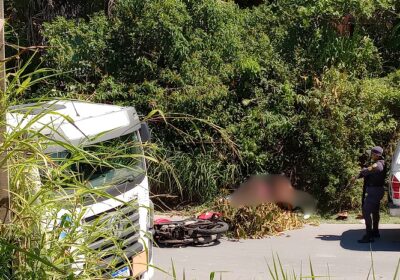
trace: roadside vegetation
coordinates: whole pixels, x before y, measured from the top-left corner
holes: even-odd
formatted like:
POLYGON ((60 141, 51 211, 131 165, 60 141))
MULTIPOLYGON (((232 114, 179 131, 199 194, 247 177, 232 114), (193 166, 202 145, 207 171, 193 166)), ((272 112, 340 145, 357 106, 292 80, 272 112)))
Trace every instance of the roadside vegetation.
MULTIPOLYGON (((267 1, 195 0, 147 0, 87 1, 81 4, 70 1, 31 0, 19 1, 7 1, 8 29, 7 36, 8 88, 6 105, 50 98, 73 98, 91 101, 135 106, 144 115, 159 110, 166 113, 150 117, 156 148, 149 157, 153 192, 160 200, 160 205, 201 204, 213 205, 213 201, 255 173, 285 173, 296 187, 311 193, 318 199, 321 213, 360 207, 361 186, 345 189, 349 180, 366 160, 364 151, 372 145, 384 146, 388 160, 400 138, 400 2, 392 0, 381 1, 335 0, 314 1, 296 0, 267 1)), ((82 254, 93 256, 85 265, 81 279, 94 279, 102 273, 97 255, 82 240, 113 239, 102 223, 82 228, 75 223, 83 213, 78 211, 59 216, 57 211, 67 204, 77 210, 90 196, 108 196, 103 191, 88 188, 80 173, 73 168, 78 164, 95 164, 111 168, 127 164, 118 155, 118 146, 111 152, 95 154, 80 147, 65 147, 72 152, 67 158, 52 158, 42 152, 50 140, 31 129, 28 125, 6 136, 2 149, 7 149, 12 191, 12 223, 0 227, 0 275, 5 279, 17 279, 74 279, 73 268, 82 254), (32 170, 46 183, 38 190, 32 170)), ((300 226, 301 222, 296 216, 271 205, 235 210, 219 204, 213 206, 225 213, 232 225, 234 237, 259 237, 300 226)), ((133 152, 131 159, 138 158, 133 152)), ((124 244, 115 244, 117 249, 124 244)))
POLYGON ((303 225, 303 221, 297 214, 287 211, 283 211, 281 208, 274 204, 266 204, 255 207, 244 207, 237 209, 230 206, 222 200, 216 203, 215 208, 223 214, 223 219, 228 222, 231 228, 231 236, 238 239, 249 238, 262 238, 266 236, 278 234, 288 230, 299 228, 303 225))
POLYGON ((170 121, 174 129, 159 118, 152 122, 153 133, 160 149, 160 155, 173 169, 151 168, 153 190, 158 194, 177 195, 178 199, 163 200, 170 204, 213 201, 223 189, 232 189, 250 175, 256 173, 284 173, 290 177, 295 187, 311 192, 319 201, 319 208, 322 212, 356 208, 360 202, 360 186, 343 191, 349 180, 357 171, 364 160, 363 152, 372 145, 384 146, 388 160, 399 137, 400 75, 399 69, 400 33, 398 14, 400 9, 398 1, 269 1, 159 0, 145 1, 140 0, 107 1, 107 6, 103 7, 103 1, 95 1, 90 5, 69 3, 51 6, 49 1, 42 0, 28 8, 16 2, 9 3, 10 23, 15 29, 8 35, 11 43, 18 36, 18 44, 45 46, 36 62, 66 74, 26 91, 20 98, 43 97, 71 97, 100 102, 130 105, 134 104, 144 115, 156 107, 167 114, 177 113, 205 120, 222 127, 237 145, 235 153, 207 124, 193 123, 182 118, 170 121))

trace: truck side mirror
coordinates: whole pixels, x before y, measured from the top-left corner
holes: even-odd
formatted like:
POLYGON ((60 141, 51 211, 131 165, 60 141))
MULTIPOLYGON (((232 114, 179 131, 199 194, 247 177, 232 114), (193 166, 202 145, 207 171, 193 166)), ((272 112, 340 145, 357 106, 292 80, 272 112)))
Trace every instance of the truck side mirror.
POLYGON ((151 140, 151 132, 149 127, 147 123, 146 122, 142 122, 144 123, 141 123, 141 127, 139 131, 142 143, 149 143, 151 140))

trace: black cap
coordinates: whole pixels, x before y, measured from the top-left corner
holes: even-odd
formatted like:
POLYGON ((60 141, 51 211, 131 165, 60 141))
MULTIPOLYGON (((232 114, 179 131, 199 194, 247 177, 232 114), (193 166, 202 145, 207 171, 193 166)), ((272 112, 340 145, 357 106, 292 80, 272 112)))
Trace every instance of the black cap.
POLYGON ((371 151, 373 153, 377 155, 382 156, 383 152, 383 148, 379 146, 376 146, 372 148, 371 151))

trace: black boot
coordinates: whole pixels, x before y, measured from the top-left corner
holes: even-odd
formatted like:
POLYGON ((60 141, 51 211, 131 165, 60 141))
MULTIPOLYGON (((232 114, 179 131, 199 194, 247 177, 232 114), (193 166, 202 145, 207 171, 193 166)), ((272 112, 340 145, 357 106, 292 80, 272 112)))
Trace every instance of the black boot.
POLYGON ((373 221, 373 225, 372 229, 373 237, 378 238, 380 237, 379 229, 379 225, 380 217, 379 212, 377 212, 372 214, 373 221))
POLYGON ((376 238, 380 238, 380 235, 379 230, 374 230, 373 233, 373 237, 376 238))
POLYGON ((363 236, 362 239, 358 240, 358 243, 373 243, 374 241, 374 239, 373 235, 369 234, 367 234, 363 236))

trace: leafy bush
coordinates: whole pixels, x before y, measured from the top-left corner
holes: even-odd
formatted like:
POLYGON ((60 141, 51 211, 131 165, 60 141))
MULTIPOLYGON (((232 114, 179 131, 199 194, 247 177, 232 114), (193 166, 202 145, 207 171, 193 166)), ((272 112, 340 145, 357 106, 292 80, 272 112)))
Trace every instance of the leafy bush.
POLYGON ((43 34, 50 47, 43 57, 45 63, 69 75, 70 79, 56 79, 32 92, 26 92, 31 96, 71 96, 96 101, 134 105, 144 114, 156 108, 168 113, 188 114, 223 127, 237 144, 240 151, 239 155, 233 152, 213 129, 203 123, 195 124, 179 120, 173 122, 174 129, 161 122, 153 122, 153 130, 163 151, 175 169, 177 178, 183 182, 181 188, 158 169, 154 169, 156 191, 163 193, 171 191, 186 200, 204 201, 212 198, 221 188, 234 186, 253 173, 286 173, 297 187, 311 192, 320 200, 320 208, 358 207, 359 188, 342 192, 342 188, 359 167, 359 158, 368 146, 378 144, 388 148, 397 141, 399 92, 398 73, 391 74, 389 70, 395 63, 389 61, 390 53, 398 50, 395 19, 387 14, 399 9, 395 2, 357 1, 302 1, 256 2, 249 8, 237 5, 234 1, 192 0, 145 1, 128 0, 115 2, 112 15, 91 14, 85 19, 68 20, 60 18, 44 24, 43 34), (383 19, 387 27, 378 30, 370 27, 370 22, 382 24, 383 19), (351 25, 344 22, 344 15, 351 15, 351 25), (198 141, 188 140, 186 135, 195 136, 198 141))

